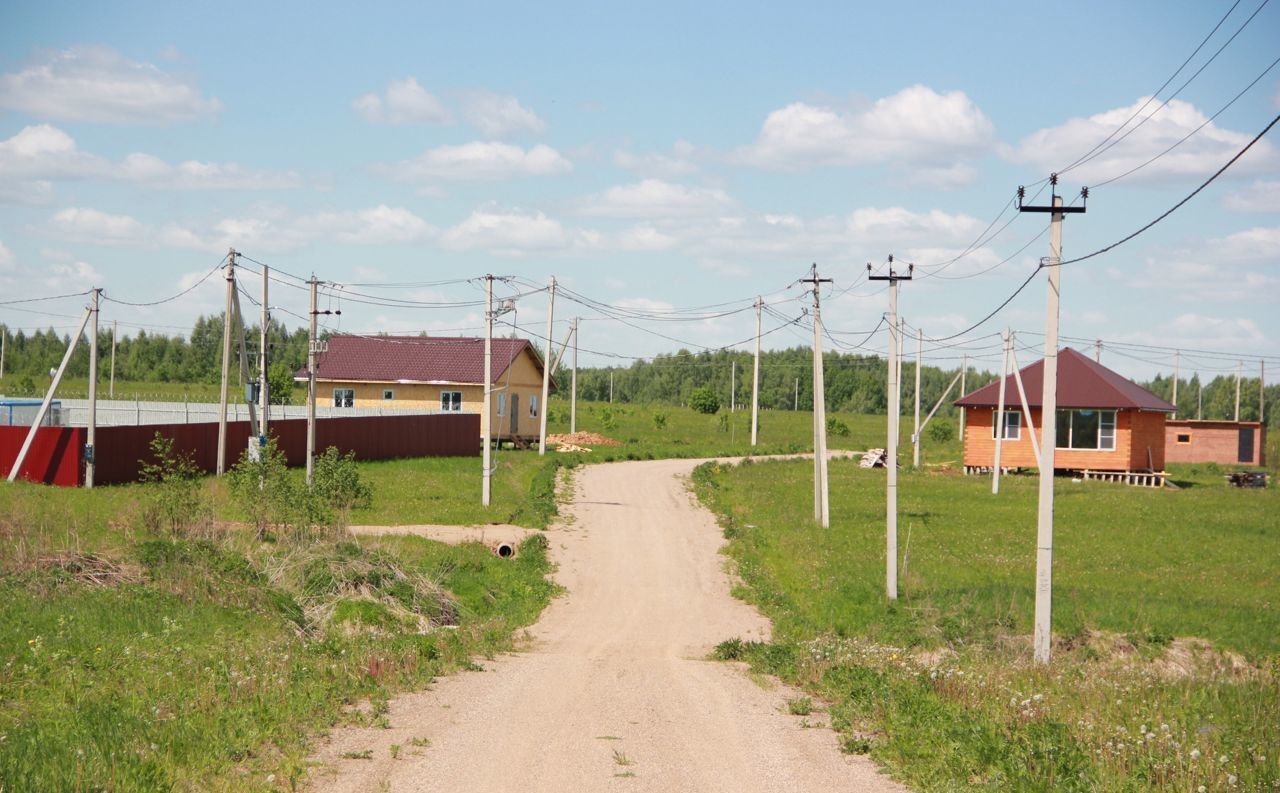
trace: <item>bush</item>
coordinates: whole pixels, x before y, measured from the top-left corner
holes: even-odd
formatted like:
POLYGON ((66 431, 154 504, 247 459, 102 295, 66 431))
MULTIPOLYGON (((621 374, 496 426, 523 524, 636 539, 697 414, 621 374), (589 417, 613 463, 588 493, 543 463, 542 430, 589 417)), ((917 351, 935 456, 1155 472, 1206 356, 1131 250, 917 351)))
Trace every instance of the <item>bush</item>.
POLYGON ((709 415, 717 413, 720 408, 720 399, 710 387, 702 386, 704 387, 695 388, 690 395, 689 402, 689 406, 696 412, 709 415))
POLYGON ((660 430, 666 429, 668 416, 665 412, 655 412, 652 417, 652 421, 655 429, 660 430))
POLYGON ((207 514, 207 503, 201 488, 200 471, 190 456, 175 453, 173 440, 157 432, 149 444, 152 455, 152 462, 141 460, 141 481, 151 485, 146 491, 148 499, 143 511, 143 521, 147 528, 154 530, 165 528, 174 533, 179 533, 207 514))
POLYGON ((254 525, 259 539, 266 537, 268 527, 275 525, 283 530, 298 524, 301 519, 305 520, 309 505, 306 492, 289 476, 284 455, 279 449, 274 438, 269 438, 266 445, 257 448, 255 455, 248 448, 243 452, 239 461, 227 474, 228 485, 233 499, 254 525))
POLYGON ((617 428, 617 421, 614 412, 611 408, 606 408, 602 411, 601 418, 601 424, 606 431, 611 431, 617 428))
POLYGON ((359 468, 354 459, 354 451, 343 456, 336 447, 329 446, 325 452, 314 458, 311 497, 344 518, 352 508, 368 508, 372 501, 372 491, 369 485, 361 480, 359 468))
POLYGON ((835 435, 841 437, 846 437, 850 435, 850 429, 845 422, 835 417, 828 417, 826 423, 826 430, 829 435, 835 435))
POLYGON ((939 419, 932 422, 928 428, 928 433, 930 440, 939 443, 944 443, 951 439, 955 433, 956 429, 951 421, 939 419))

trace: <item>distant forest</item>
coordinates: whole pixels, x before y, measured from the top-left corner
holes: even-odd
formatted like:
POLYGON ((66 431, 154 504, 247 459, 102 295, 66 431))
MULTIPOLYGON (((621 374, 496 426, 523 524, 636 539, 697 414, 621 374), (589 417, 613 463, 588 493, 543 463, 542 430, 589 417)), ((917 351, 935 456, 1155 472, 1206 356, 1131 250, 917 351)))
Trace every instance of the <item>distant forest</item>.
MULTIPOLYGON (((679 351, 621 367, 579 368, 579 398, 609 402, 612 379, 612 400, 621 403, 686 404, 693 389, 708 385, 728 407, 734 366, 733 400, 742 406, 750 403, 752 354, 738 351, 700 352, 679 351)), ((140 332, 117 339, 116 378, 121 381, 180 384, 217 384, 221 375, 222 317, 197 317, 190 336, 170 336, 140 332)), ((886 412, 886 361, 878 357, 829 352, 824 355, 828 410, 875 414, 886 412)), ((48 387, 50 369, 59 365, 70 337, 48 330, 8 333, 0 393, 31 396, 48 387)), ((761 353, 761 408, 783 410, 812 406, 813 392, 810 349, 799 347, 761 353)), ((306 361, 307 331, 300 328, 292 331, 274 322, 268 331, 273 361, 271 381, 286 382, 306 361)), ((1203 418, 1226 419, 1234 417, 1235 375, 1221 374, 1203 383, 1203 418)), ((925 365, 921 371, 922 414, 928 412, 959 370, 925 365)), ((1181 417, 1196 417, 1201 382, 1198 376, 1180 378, 1178 406, 1181 417)), ((1258 419, 1258 377, 1242 379, 1240 417, 1245 420, 1258 419)), ((914 362, 909 354, 903 364, 902 412, 909 415, 914 409, 914 362)), ((88 375, 88 343, 83 339, 69 365, 68 378, 86 379, 88 375)), ((111 348, 110 328, 103 328, 99 335, 100 378, 106 380, 111 348)), ((1172 399, 1172 377, 1162 375, 1141 384, 1164 399, 1172 399)), ((1280 405, 1280 384, 1266 388, 1267 419, 1270 426, 1280 425, 1274 406, 1280 405)), ((995 379, 993 373, 971 367, 966 376, 966 390, 973 390, 995 379)), ((256 357, 258 326, 246 329, 251 353, 256 357)), ((958 384, 937 415, 955 415, 949 403, 959 396, 958 384)), ((563 390, 569 383, 567 364, 562 364, 558 379, 563 390)))

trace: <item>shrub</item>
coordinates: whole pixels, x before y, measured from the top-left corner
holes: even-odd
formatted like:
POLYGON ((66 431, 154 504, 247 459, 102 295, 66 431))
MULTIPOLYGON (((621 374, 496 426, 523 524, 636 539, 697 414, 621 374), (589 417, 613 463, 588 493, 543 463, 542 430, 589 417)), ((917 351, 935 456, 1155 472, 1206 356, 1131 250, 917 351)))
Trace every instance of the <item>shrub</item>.
POLYGON ((617 421, 614 413, 611 408, 606 408, 602 411, 601 418, 601 422, 604 430, 611 431, 617 428, 617 421))
POLYGON ((828 417, 826 421, 826 430, 829 435, 835 435, 841 437, 846 437, 850 435, 850 429, 844 421, 834 417, 828 417))
POLYGON ((665 412, 657 412, 653 414, 652 419, 655 429, 662 430, 666 428, 668 416, 665 412))
POLYGON ((707 414, 714 414, 718 412, 720 408, 720 399, 710 387, 703 386, 695 389, 691 392, 689 400, 689 406, 698 413, 707 414))
POLYGON ((353 508, 368 508, 373 500, 371 486, 361 480, 359 468, 355 461, 353 451, 343 456, 336 447, 329 446, 325 452, 314 458, 311 497, 343 517, 353 508))
POLYGON ((282 529, 296 525, 308 506, 306 495, 289 474, 283 452, 279 450, 274 438, 270 438, 265 445, 257 448, 254 455, 248 448, 243 452, 239 461, 228 473, 227 480, 232 497, 254 526, 259 539, 265 538, 269 526, 276 525, 282 529))
POLYGON ((143 520, 147 528, 154 530, 165 528, 177 534, 207 513, 207 504, 201 489, 200 472, 191 457, 175 453, 173 440, 157 432, 149 444, 152 456, 152 462, 141 461, 141 481, 151 485, 146 491, 148 502, 143 509, 143 520))
POLYGON ((946 442, 952 438, 955 432, 955 426, 948 420, 939 419, 932 422, 928 428, 928 433, 930 440, 938 443, 942 443, 946 442))

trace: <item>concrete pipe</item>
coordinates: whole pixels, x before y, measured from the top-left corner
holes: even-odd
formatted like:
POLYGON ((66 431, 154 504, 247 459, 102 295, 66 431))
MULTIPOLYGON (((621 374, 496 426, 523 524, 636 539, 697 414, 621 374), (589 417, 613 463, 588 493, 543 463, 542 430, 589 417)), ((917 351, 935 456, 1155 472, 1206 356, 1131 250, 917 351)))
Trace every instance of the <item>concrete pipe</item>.
POLYGON ((492 546, 495 554, 501 558, 513 558, 516 554, 516 545, 511 542, 499 542, 492 546))

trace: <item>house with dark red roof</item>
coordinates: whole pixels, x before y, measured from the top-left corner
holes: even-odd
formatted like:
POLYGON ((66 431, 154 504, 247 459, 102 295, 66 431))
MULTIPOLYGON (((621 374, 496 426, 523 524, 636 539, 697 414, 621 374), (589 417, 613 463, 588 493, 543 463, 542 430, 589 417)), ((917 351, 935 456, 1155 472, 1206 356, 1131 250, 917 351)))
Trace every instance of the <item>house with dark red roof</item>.
MULTIPOLYGON (((484 373, 484 339, 467 337, 391 336, 354 336, 334 335, 327 340, 327 350, 317 354, 317 400, 338 407, 377 407, 421 409, 449 412, 483 413, 484 373)), ((539 432, 543 360, 527 339, 496 338, 492 340, 492 385, 494 390, 490 417, 495 439, 537 439, 539 432)), ((295 373, 295 381, 307 381, 306 367, 295 373)), ((481 417, 482 436, 486 417, 481 417)))
MULTIPOLYGON (((1063 347, 1058 356, 1055 470, 1090 472, 1163 472, 1165 464, 1165 424, 1167 416, 1176 410, 1173 405, 1073 349, 1063 347)), ((960 398, 954 403, 965 411, 964 465, 967 470, 989 470, 994 464, 997 425, 1002 426, 1001 468, 1039 468, 1029 428, 1034 427, 1037 442, 1041 437, 1043 378, 1043 359, 1020 370, 1030 416, 1023 409, 1014 377, 1007 378, 1003 422, 997 421, 1000 384, 998 380, 960 398)))

